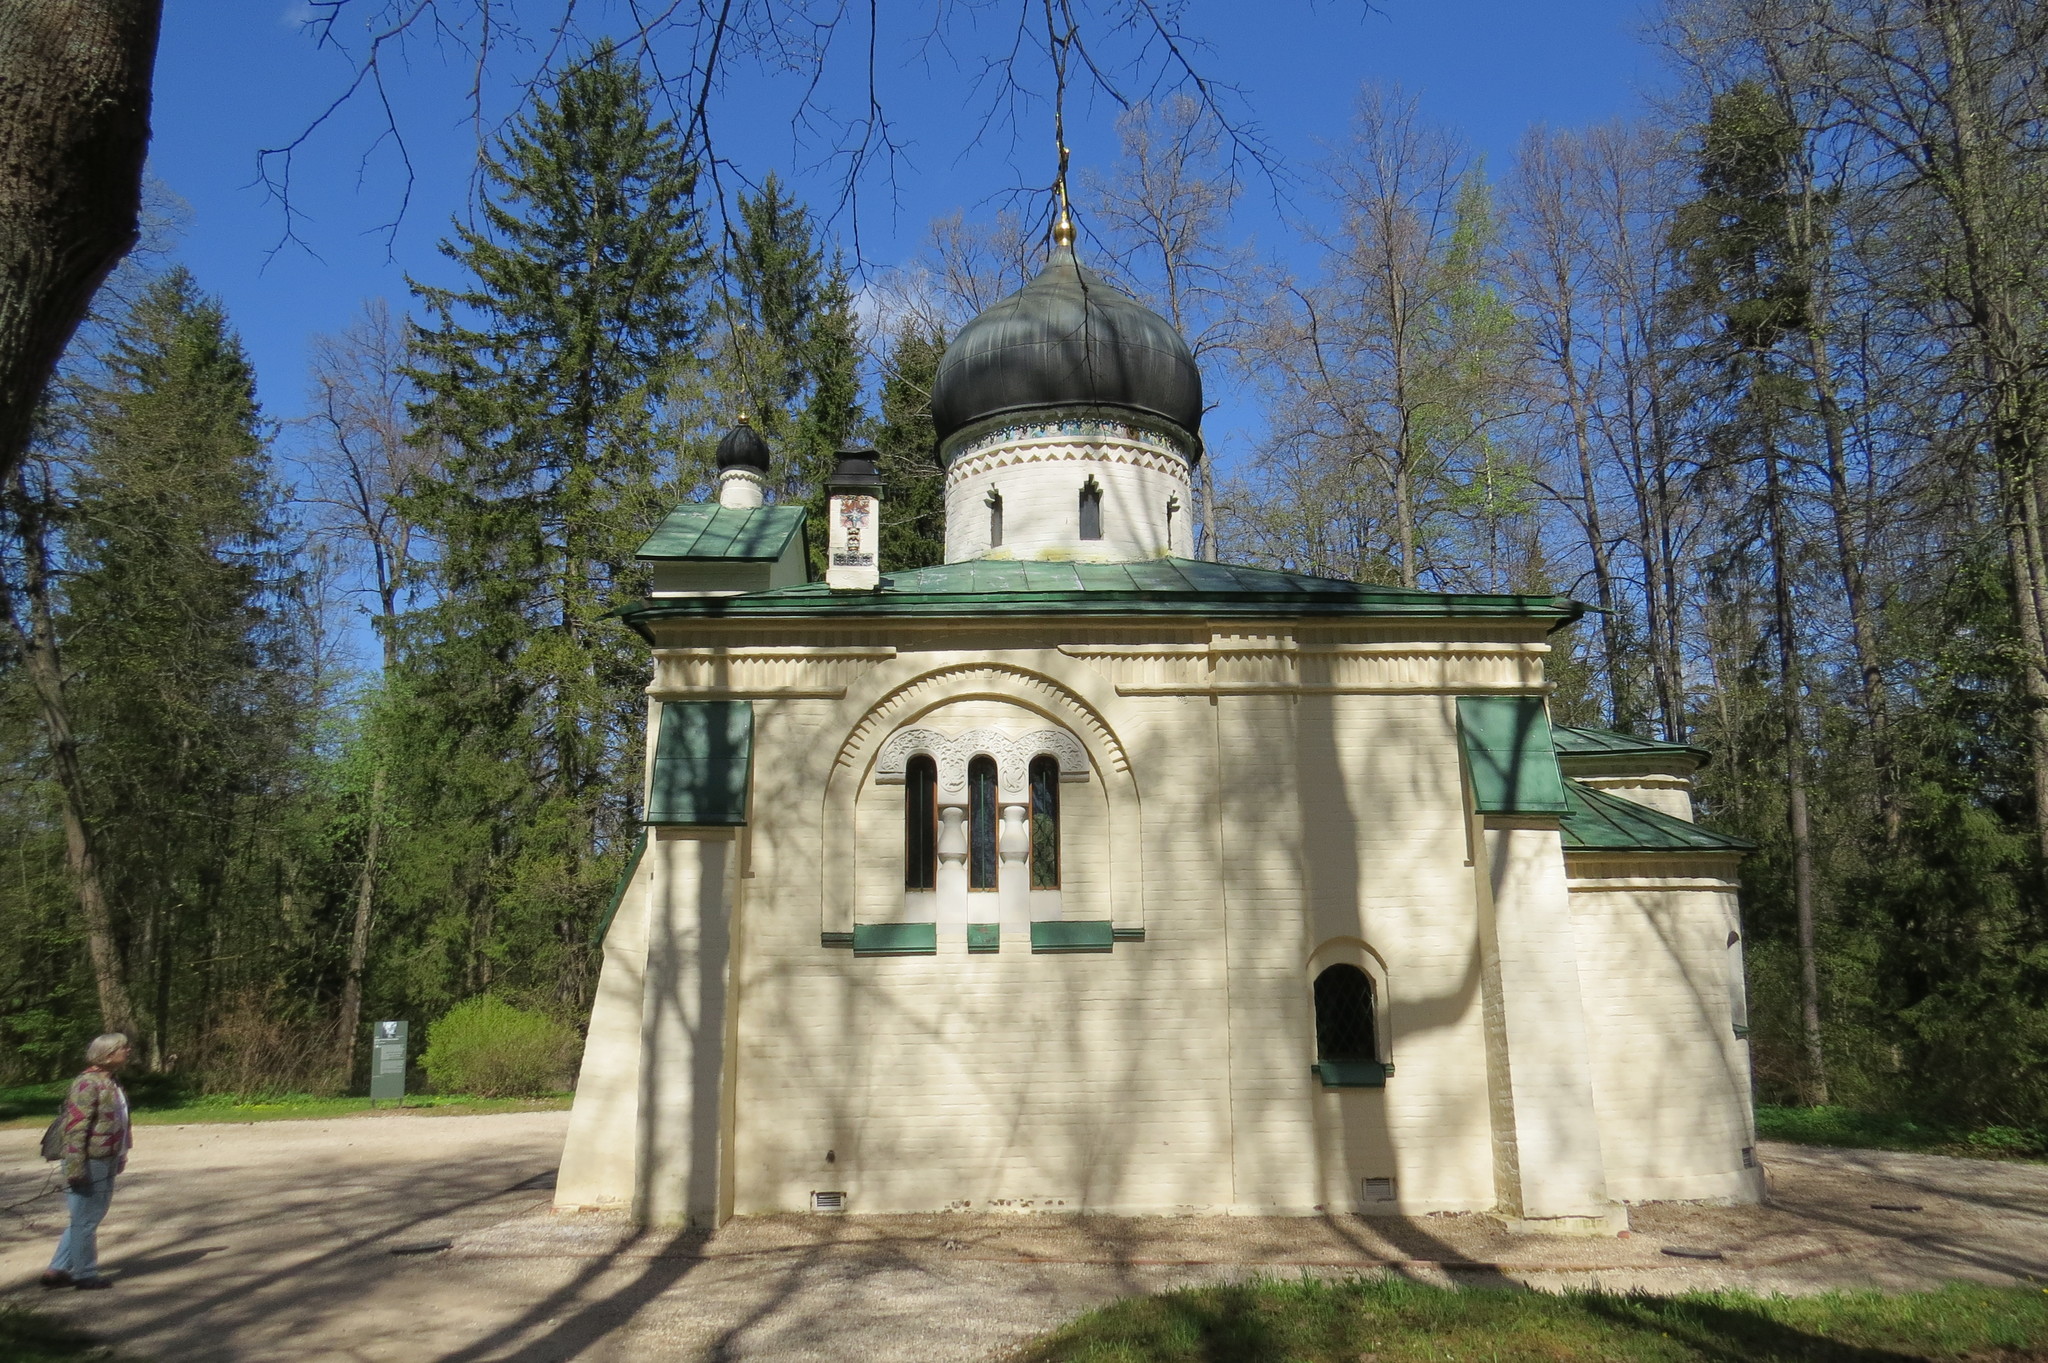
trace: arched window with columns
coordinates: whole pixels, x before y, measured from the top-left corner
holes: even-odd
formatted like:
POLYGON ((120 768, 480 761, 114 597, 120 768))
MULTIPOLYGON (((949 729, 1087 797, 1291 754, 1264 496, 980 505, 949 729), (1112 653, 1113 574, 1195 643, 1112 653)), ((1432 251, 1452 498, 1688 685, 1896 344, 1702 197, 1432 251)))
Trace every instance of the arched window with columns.
POLYGON ((933 890, 936 885, 938 827, 938 781, 935 759, 928 754, 919 754, 908 761, 905 771, 904 811, 905 852, 905 888, 911 890, 933 890))
POLYGON ((967 768, 969 803, 970 872, 969 890, 997 890, 997 839, 999 814, 997 765, 994 758, 985 753, 971 758, 967 768))

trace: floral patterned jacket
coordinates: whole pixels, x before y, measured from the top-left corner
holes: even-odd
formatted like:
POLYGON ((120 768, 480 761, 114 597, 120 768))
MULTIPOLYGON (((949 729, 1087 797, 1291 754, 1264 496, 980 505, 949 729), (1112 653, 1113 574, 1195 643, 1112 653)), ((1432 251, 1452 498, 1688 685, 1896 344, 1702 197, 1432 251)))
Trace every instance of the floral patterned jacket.
POLYGON ((61 1112, 63 1145, 62 1176, 67 1184, 86 1178, 86 1160, 113 1160, 115 1175, 123 1172, 131 1140, 128 1106, 125 1094, 110 1073, 93 1067, 82 1073, 71 1086, 61 1112))

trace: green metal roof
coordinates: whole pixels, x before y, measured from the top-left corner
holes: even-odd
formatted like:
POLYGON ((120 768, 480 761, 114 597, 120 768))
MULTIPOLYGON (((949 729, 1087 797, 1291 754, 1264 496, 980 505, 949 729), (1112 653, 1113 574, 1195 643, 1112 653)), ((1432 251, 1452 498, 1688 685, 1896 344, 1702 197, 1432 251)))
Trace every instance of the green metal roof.
POLYGON ((1642 737, 1604 729, 1579 726, 1553 726, 1553 740, 1560 758, 1568 761, 1574 757, 1629 756, 1653 755, 1690 757, 1700 766, 1705 766, 1710 759, 1709 751, 1695 746, 1642 737))
POLYGON ((644 635, 648 622, 669 619, 901 616, 1089 615, 1100 616, 1171 615, 1254 618, 1305 616, 1384 616, 1434 618, 1526 618, 1553 621, 1555 628, 1578 618, 1584 607, 1566 597, 1446 594, 1356 583, 1280 571, 1173 558, 1130 563, 1102 563, 978 560, 883 575, 878 590, 835 591, 823 583, 809 583, 737 596, 664 599, 619 614, 644 635))
POLYGON ((733 826, 746 824, 753 716, 751 701, 688 701, 663 704, 650 793, 643 822, 651 825, 733 826))
POLYGON ((1459 730, 1466 754, 1476 813, 1563 813, 1568 809, 1544 700, 1542 696, 1460 696, 1456 701, 1459 730))
POLYGON ((1694 824, 1567 779, 1562 783, 1567 807, 1561 822, 1563 847, 1568 851, 1748 852, 1755 848, 1751 842, 1694 824))
POLYGON ((676 508, 635 553, 638 559, 675 560, 774 561, 780 558, 793 538, 804 531, 805 508, 783 505, 754 508, 730 508, 712 504, 690 504, 676 508))

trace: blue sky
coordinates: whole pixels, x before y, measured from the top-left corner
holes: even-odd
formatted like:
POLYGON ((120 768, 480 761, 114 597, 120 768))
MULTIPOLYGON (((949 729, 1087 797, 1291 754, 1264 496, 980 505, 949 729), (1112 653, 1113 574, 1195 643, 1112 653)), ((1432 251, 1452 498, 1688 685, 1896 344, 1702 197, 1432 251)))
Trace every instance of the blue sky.
MULTIPOLYGON (((255 362, 266 412, 283 421, 301 412, 308 337, 345 326, 364 299, 382 294, 402 306, 406 271, 443 278, 433 245, 466 202, 475 137, 463 98, 471 74, 457 54, 421 45, 394 67, 388 86, 416 173, 409 203, 374 101, 354 99, 301 150, 294 169, 295 241, 285 241, 286 217, 257 181, 258 150, 292 140, 347 83, 347 61, 313 44, 303 4, 278 0, 172 0, 159 58, 151 171, 189 208, 176 253, 226 305, 255 362)), ((1207 73, 1242 88, 1244 107, 1288 164, 1306 169, 1323 143, 1341 136, 1361 82, 1396 82, 1419 95, 1429 116, 1456 128, 1498 168, 1530 124, 1579 125, 1633 112, 1660 74, 1656 53, 1642 39, 1644 0, 1386 0, 1370 15, 1344 0, 1189 1, 1188 28, 1208 40, 1207 73)), ((877 55, 890 76, 894 114, 908 148, 894 189, 871 184, 861 198, 861 245, 869 266, 890 266, 917 254, 932 219, 955 210, 991 216, 998 195, 1051 174, 1037 155, 1050 136, 1032 117, 1014 144, 1006 131, 975 145, 971 67, 977 34, 958 32, 949 55, 885 39, 877 55)), ((754 176, 773 169, 814 202, 833 198, 835 173, 789 126, 793 81, 738 69, 716 106, 724 152, 754 176)), ((1069 110, 1069 139, 1078 169, 1112 156, 1114 108, 1100 100, 1069 110)), ((1252 191, 1240 206, 1240 233, 1272 248, 1290 235, 1271 194, 1252 191)), ((513 84, 501 78, 485 91, 493 113, 502 113, 513 84)), ((825 98, 849 100, 858 92, 834 72, 824 85, 825 98)), ((602 32, 606 16, 601 0, 582 0, 588 29, 602 32)), ((899 18, 924 12, 894 0, 899 18)))

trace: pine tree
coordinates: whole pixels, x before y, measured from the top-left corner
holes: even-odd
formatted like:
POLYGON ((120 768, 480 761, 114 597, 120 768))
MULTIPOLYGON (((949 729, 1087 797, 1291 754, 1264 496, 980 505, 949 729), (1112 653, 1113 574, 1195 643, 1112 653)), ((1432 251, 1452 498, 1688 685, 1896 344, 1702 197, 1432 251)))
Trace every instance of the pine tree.
POLYGON ((945 346, 943 333, 922 319, 906 318, 897 328, 884 364, 876 439, 883 479, 880 567, 883 572, 903 571, 945 562, 944 475, 938 461, 929 399, 945 346))
POLYGON ((415 856, 442 869, 437 888, 459 915, 437 931, 467 963, 457 988, 467 992, 501 983, 554 990, 562 1007, 579 1005, 587 984, 584 939, 624 855, 636 795, 644 654, 607 613, 640 594, 631 554, 673 498, 662 476, 679 404, 690 394, 699 322, 694 293, 706 268, 694 168, 670 124, 654 117, 649 84, 634 64, 600 46, 517 121, 488 160, 482 229, 458 226, 440 249, 469 279, 460 289, 412 283, 431 317, 416 336, 417 436, 440 456, 404 503, 439 549, 430 570, 436 601, 409 622, 405 663, 414 748, 437 755, 434 769, 415 772, 415 856))

